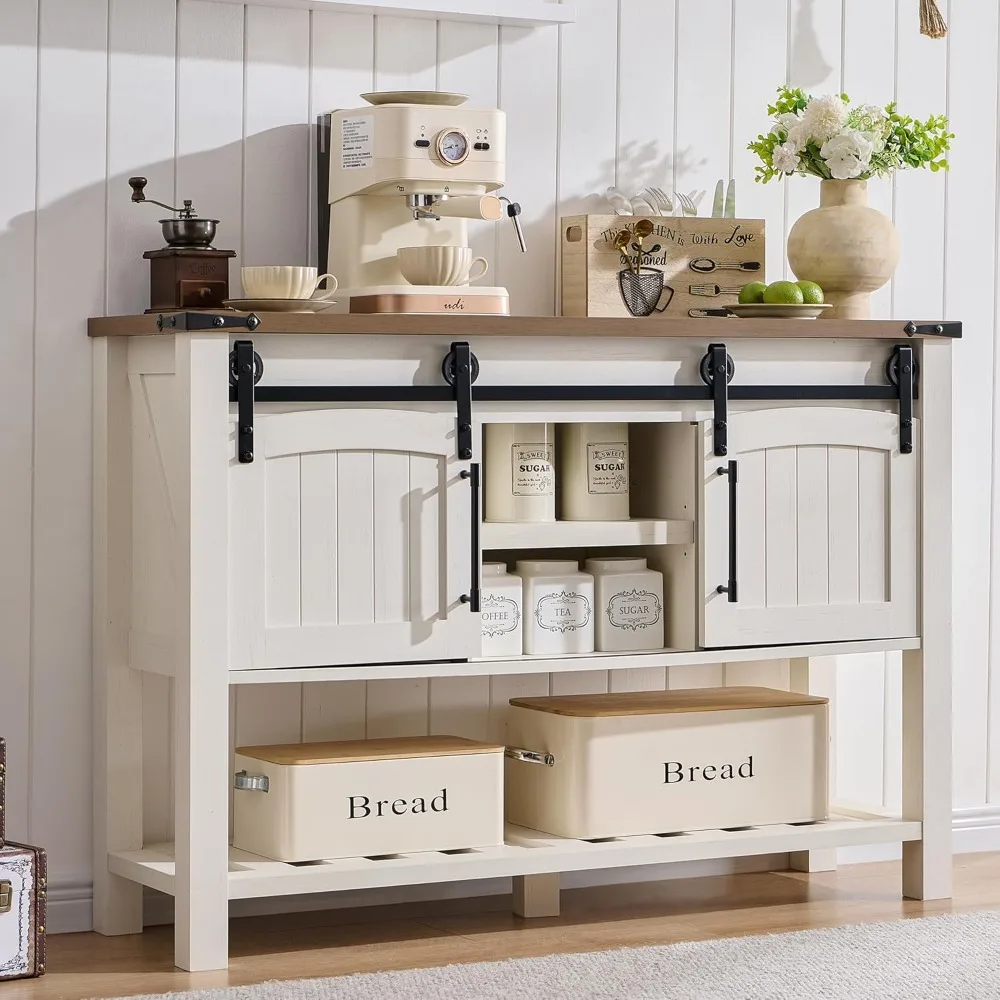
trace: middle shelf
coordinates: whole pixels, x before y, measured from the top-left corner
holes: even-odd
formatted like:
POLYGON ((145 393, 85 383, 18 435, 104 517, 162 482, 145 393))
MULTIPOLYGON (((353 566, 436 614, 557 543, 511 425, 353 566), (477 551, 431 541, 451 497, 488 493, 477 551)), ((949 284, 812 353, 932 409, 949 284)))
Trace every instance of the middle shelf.
POLYGON ((482 547, 486 550, 577 548, 641 545, 690 544, 694 542, 694 521, 634 518, 624 521, 482 522, 482 547))

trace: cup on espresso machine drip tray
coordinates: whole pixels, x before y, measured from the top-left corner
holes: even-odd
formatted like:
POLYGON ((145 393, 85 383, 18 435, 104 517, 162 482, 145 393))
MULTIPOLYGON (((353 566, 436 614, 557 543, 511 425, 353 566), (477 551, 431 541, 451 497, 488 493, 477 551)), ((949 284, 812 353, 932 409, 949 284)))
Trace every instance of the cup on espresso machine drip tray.
POLYGON ((474 257, 470 247, 446 245, 405 247, 397 249, 397 257, 402 275, 411 284, 445 286, 465 285, 482 277, 487 273, 489 266, 485 257, 474 257), (477 264, 481 268, 476 274, 472 273, 477 264))

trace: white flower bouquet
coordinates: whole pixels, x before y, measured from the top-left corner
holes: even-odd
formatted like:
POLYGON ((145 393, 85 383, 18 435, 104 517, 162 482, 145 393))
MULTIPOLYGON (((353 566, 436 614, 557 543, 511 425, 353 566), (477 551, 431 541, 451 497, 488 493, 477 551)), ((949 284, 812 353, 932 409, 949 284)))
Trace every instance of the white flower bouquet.
POLYGON ((864 179, 886 175, 898 169, 928 167, 934 171, 948 168, 946 153, 954 136, 949 132, 947 116, 934 116, 922 121, 900 114, 893 102, 884 107, 868 104, 852 106, 846 94, 811 97, 800 90, 783 86, 778 89, 778 100, 767 109, 775 122, 769 132, 747 146, 760 157, 761 164, 756 167, 756 181, 763 182, 797 173, 839 180, 864 179))

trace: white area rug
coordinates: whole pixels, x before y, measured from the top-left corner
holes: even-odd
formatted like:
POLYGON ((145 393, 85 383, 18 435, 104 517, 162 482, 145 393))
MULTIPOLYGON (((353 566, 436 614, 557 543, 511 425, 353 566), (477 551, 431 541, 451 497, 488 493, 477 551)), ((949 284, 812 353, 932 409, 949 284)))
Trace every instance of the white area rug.
POLYGON ((982 912, 773 935, 443 967, 160 995, 141 1000, 327 1000, 608 1000, 904 1000, 981 1000, 1000 997, 1000 912, 982 912))

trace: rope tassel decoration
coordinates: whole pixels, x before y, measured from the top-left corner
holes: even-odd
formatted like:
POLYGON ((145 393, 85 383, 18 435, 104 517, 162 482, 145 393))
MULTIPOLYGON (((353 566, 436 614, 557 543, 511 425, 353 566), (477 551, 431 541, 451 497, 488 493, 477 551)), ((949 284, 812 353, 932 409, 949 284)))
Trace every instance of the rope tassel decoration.
POLYGON ((948 27, 935 0, 920 0, 920 29, 921 33, 935 39, 944 38, 948 32, 948 27))

